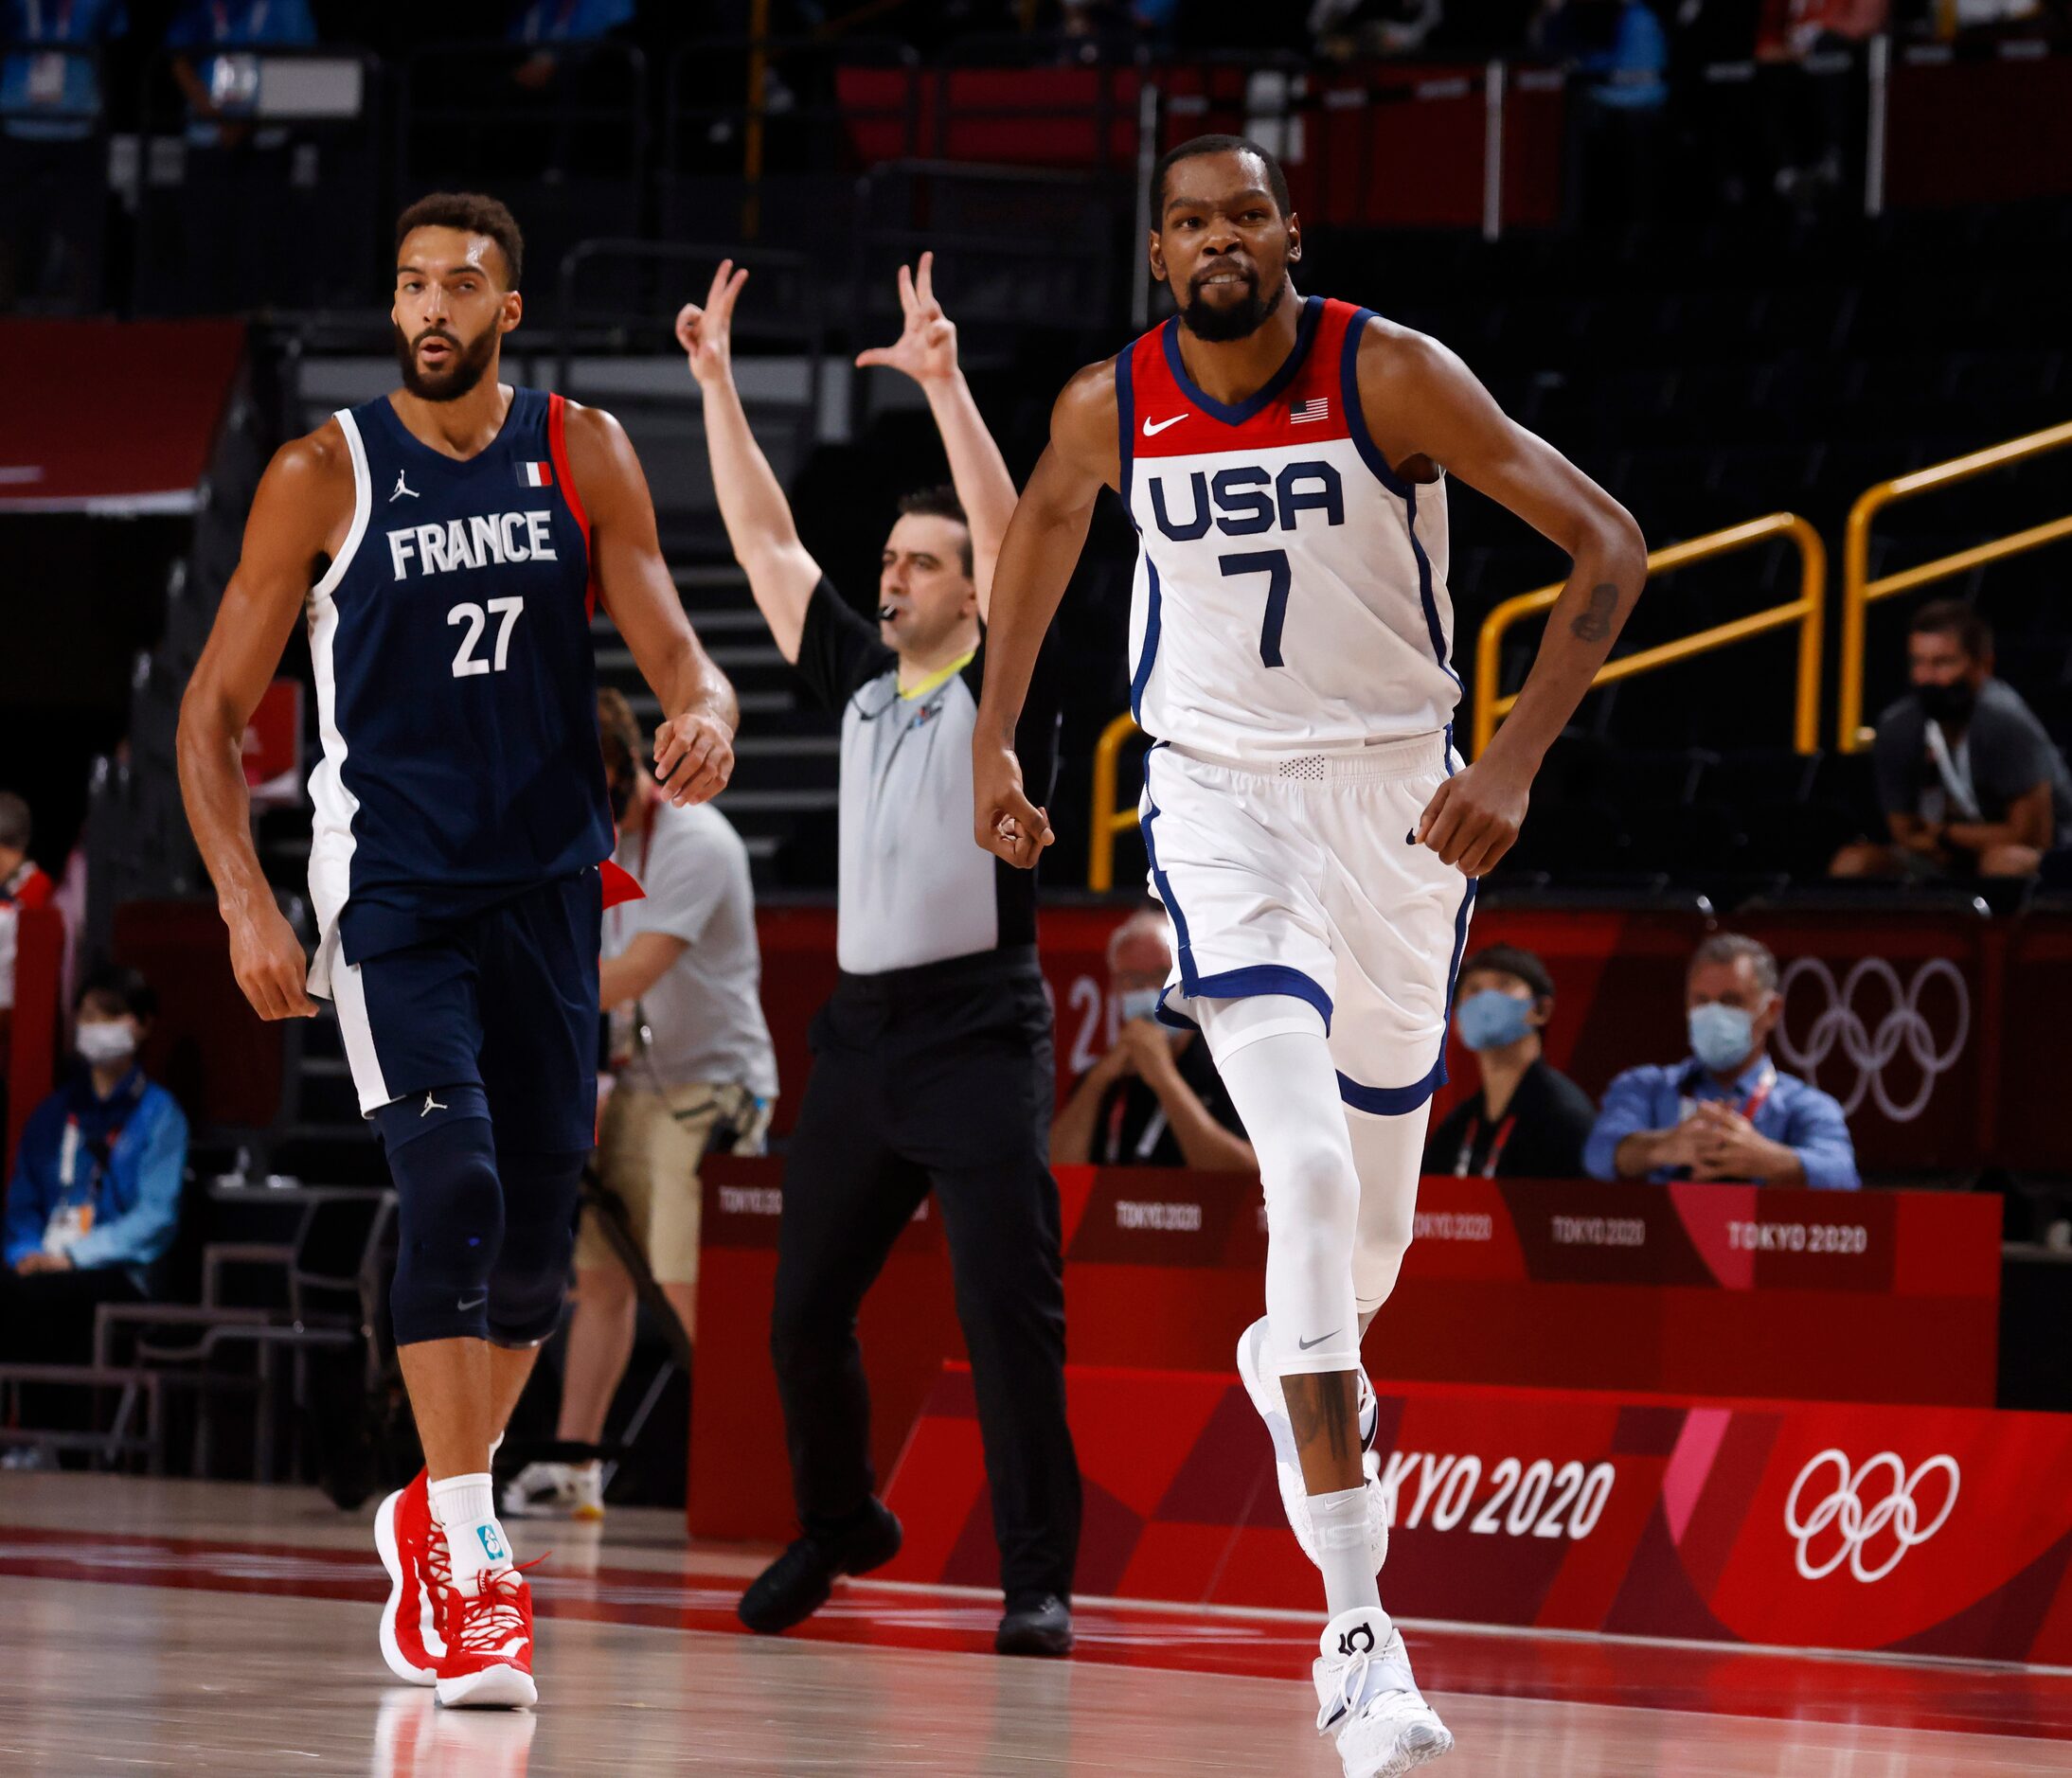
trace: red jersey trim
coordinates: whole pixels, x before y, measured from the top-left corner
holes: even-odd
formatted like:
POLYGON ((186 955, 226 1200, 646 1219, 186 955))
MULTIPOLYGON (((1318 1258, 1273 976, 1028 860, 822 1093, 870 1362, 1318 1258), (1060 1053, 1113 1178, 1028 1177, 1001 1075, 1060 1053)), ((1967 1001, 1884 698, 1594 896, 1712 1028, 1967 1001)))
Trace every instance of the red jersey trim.
POLYGON ((569 471, 565 436, 565 400, 560 393, 549 394, 547 440, 554 475, 566 504, 582 536, 588 571, 585 592, 586 614, 594 615, 598 601, 598 588, 594 554, 592 550, 589 522, 574 479, 569 471))
POLYGON ((1218 454, 1239 451, 1345 439, 1353 436, 1346 412, 1339 368, 1347 329, 1361 312, 1354 305, 1332 299, 1314 299, 1313 321, 1307 314, 1290 359, 1262 388, 1273 390, 1259 405, 1236 419, 1213 412, 1175 371, 1177 318, 1140 337, 1132 347, 1130 369, 1134 399, 1130 453, 1144 458, 1218 454))

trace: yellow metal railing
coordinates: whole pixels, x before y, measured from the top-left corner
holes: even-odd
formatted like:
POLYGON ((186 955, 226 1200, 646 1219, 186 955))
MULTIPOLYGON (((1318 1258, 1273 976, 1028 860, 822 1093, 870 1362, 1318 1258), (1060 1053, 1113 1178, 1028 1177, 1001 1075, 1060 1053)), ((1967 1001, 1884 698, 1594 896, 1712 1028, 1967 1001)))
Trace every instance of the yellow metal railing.
MULTIPOLYGON (((1646 561, 1650 577, 1748 548, 1776 538, 1788 538, 1797 548, 1801 562, 1800 596, 1791 602, 1607 662, 1592 680, 1594 687, 1670 666, 1793 624, 1799 627, 1794 743, 1799 753, 1814 752, 1818 742, 1821 649, 1826 580, 1826 551, 1814 527, 1797 514, 1779 512, 1651 552, 1646 561)), ((1498 720, 1515 705, 1517 694, 1498 696, 1501 641, 1512 624, 1553 606, 1563 588, 1553 585, 1506 600, 1491 612, 1481 627, 1476 652, 1474 756, 1479 757, 1493 735, 1498 720)))
POLYGON ((1113 888, 1114 846, 1116 837, 1135 826, 1138 814, 1134 803, 1116 809, 1116 793, 1120 752, 1139 728, 1131 713, 1126 710, 1112 720, 1103 731, 1095 750, 1090 820, 1091 835, 1087 881, 1089 890, 1102 894, 1113 888))
MULTIPOLYGON (((1804 754, 1816 749, 1818 737, 1821 644, 1826 584, 1826 551, 1813 525, 1794 513, 1777 513, 1655 551, 1647 558, 1651 576, 1782 538, 1790 540, 1800 553, 1801 595, 1792 602, 1606 663, 1592 684, 1602 685, 1664 667, 1793 624, 1800 627, 1795 714, 1795 747, 1804 754)), ((1126 711, 1110 722, 1098 741, 1094 758, 1087 881, 1090 890, 1103 894, 1113 887, 1115 839, 1136 825, 1135 805, 1116 806, 1120 754, 1138 728, 1126 711)), ((1477 643, 1474 754, 1479 757, 1500 719, 1516 702, 1515 696, 1497 695, 1501 639, 1511 625, 1556 603, 1562 588, 1552 586, 1507 599, 1485 619, 1477 643)))
POLYGON ((1872 580, 1868 577, 1869 538, 1873 519, 1886 506, 2072 444, 2071 421, 1875 485, 1856 499, 1848 519, 1845 544, 1836 744, 1845 753, 1860 750, 1870 738, 1863 724, 1867 607, 1869 603, 2072 536, 2072 516, 2062 518, 1872 580))

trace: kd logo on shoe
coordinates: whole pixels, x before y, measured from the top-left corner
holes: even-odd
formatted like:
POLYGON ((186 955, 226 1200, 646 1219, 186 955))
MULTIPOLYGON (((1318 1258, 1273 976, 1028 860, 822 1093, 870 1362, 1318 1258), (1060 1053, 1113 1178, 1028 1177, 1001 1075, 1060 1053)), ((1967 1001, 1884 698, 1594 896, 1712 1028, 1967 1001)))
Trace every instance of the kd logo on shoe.
POLYGON ((1356 1653, 1373 1654, 1376 1647, 1376 1639, 1371 1625, 1362 1623, 1341 1635, 1338 1652, 1343 1656, 1349 1659, 1356 1653))
POLYGON ((484 1524, 477 1527, 476 1535, 482 1545, 486 1557, 492 1562, 508 1559, 508 1554, 500 1539, 497 1527, 491 1524, 484 1524))

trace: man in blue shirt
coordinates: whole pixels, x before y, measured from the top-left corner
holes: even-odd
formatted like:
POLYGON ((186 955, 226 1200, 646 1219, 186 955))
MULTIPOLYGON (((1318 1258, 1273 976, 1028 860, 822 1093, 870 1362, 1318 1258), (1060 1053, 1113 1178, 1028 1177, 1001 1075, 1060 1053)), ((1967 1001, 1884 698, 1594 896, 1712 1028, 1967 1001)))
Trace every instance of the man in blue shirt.
POLYGON ((1781 1010, 1777 960, 1765 946, 1744 934, 1718 933, 1706 938, 1695 953, 1687 978, 1687 1011, 1692 1056, 1676 1065, 1634 1067, 1613 1080, 1584 1150, 1585 1167, 1599 1179, 1732 1181, 1828 1189, 1856 1189, 1861 1183, 1842 1109, 1830 1094, 1776 1068, 1766 1049, 1781 1010))
POLYGON ((94 133, 101 113, 100 80, 95 57, 88 51, 129 29, 124 0, 5 0, 0 5, 0 34, 20 49, 0 63, 0 127, 8 136, 20 140, 80 140, 94 133))
POLYGON ((103 1302, 141 1300, 150 1290, 152 1268, 170 1245, 176 1226, 188 1147, 188 1124, 172 1095, 145 1077, 134 1058, 156 1007, 153 992, 136 970, 110 965, 90 973, 76 999, 76 1049, 83 1068, 37 1108, 25 1129, 5 1203, 5 1268, 0 1272, 0 1360, 45 1362, 82 1361, 90 1355, 95 1308, 103 1302))

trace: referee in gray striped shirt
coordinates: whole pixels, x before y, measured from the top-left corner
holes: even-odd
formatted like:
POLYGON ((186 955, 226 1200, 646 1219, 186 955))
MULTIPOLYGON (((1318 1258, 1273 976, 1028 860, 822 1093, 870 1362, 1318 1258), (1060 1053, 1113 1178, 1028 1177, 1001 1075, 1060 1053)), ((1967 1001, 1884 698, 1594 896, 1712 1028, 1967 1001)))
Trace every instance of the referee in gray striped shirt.
MULTIPOLYGON (((957 365, 956 329, 933 296, 931 255, 914 276, 902 267, 902 336, 857 361, 901 370, 921 383, 944 441, 955 486, 907 496, 884 546, 874 626, 844 601, 800 542, 785 497, 748 427, 730 369, 730 317, 745 274, 723 263, 703 309, 687 305, 676 326, 701 390, 715 484, 731 544, 780 649, 825 703, 841 712, 838 987, 813 1025, 813 1064, 787 1156, 772 1334, 801 1535, 746 1591, 739 1613, 751 1628, 774 1633, 800 1622, 827 1600, 834 1576, 878 1568, 899 1550, 900 1523, 876 1498, 855 1316, 894 1242, 931 1188, 939 1204, 973 1374, 1007 1605, 995 1642, 1001 1653, 1063 1655, 1073 1644, 1069 1604, 1081 1518, 1081 1483, 1064 1411, 1061 1215, 1046 1152, 1055 1092, 1051 1014, 1036 961, 1034 880, 976 846, 971 834, 972 751, 991 573, 1016 491, 957 365)), ((1057 759, 1055 700, 1032 696, 1016 745, 1032 794, 1046 795, 1057 759)))

